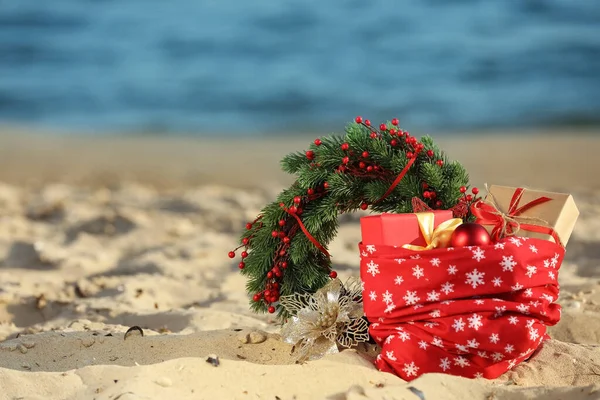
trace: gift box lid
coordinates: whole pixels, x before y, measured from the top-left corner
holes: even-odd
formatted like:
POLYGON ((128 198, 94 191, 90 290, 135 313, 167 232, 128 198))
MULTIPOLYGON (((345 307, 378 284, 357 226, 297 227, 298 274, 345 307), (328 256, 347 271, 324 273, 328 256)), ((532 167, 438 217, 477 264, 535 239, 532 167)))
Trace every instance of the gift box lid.
MULTIPOLYGON (((544 222, 555 230, 563 246, 566 246, 574 228, 579 215, 579 211, 575 203, 573 196, 569 194, 543 191, 530 189, 527 188, 523 190, 519 203, 519 207, 542 197, 546 197, 552 200, 524 210, 521 216, 528 218, 536 218, 544 222)), ((488 190, 486 201, 494 200, 500 211, 507 213, 511 200, 517 188, 497 185, 491 185, 488 190)), ((549 239, 548 235, 525 232, 517 232, 518 236, 538 237, 542 238, 549 239)), ((531 222, 536 226, 540 223, 531 222)))
MULTIPOLYGON (((360 219, 362 239, 363 243, 368 244, 397 246, 401 246, 407 244, 422 246, 426 244, 421 232, 416 215, 415 213, 405 213, 401 214, 389 213, 382 213, 382 214, 363 217, 360 219)), ((453 212, 450 210, 434 210, 434 228, 443 222, 453 218, 453 212)))

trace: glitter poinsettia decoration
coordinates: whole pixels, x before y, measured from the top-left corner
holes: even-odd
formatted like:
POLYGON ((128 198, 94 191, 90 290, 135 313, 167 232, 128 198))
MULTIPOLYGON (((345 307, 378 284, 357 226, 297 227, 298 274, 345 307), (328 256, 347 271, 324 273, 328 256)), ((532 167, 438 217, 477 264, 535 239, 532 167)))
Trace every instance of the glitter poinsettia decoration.
POLYGON ((313 294, 295 294, 287 296, 283 296, 279 299, 280 303, 292 317, 289 318, 282 328, 281 335, 285 342, 295 345, 299 355, 298 361, 314 360, 339 351, 339 347, 350 348, 361 342, 369 341, 368 322, 363 317, 363 313, 361 282, 355 278, 350 278, 344 285, 337 277, 313 294))

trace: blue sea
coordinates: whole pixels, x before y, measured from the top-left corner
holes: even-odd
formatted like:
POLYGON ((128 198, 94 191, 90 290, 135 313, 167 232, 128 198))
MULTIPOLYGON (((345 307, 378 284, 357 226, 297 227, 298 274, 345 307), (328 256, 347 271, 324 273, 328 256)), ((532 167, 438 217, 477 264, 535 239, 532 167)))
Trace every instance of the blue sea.
POLYGON ((305 0, 5 0, 0 3, 0 124, 12 124, 92 134, 113 132, 171 134, 183 133, 202 134, 259 135, 263 133, 328 132, 340 130, 358 114, 377 122, 398 116, 405 129, 446 131, 547 126, 600 125, 600 0, 335 0, 327 1, 305 0))

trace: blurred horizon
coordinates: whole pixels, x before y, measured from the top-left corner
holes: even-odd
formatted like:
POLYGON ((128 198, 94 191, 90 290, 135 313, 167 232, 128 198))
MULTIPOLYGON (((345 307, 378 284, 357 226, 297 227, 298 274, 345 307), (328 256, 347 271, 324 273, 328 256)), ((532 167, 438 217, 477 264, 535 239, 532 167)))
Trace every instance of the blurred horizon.
POLYGON ((572 126, 600 127, 600 2, 571 2, 567 0, 541 0, 490 2, 474 0, 446 1, 438 0, 395 2, 391 0, 320 2, 313 0, 285 0, 248 3, 237 0, 163 2, 134 0, 127 2, 103 0, 40 2, 25 0, 0 4, 0 123, 46 130, 78 132, 89 134, 117 133, 224 133, 241 136, 339 131, 358 114, 377 123, 397 116, 407 130, 444 132, 572 126))

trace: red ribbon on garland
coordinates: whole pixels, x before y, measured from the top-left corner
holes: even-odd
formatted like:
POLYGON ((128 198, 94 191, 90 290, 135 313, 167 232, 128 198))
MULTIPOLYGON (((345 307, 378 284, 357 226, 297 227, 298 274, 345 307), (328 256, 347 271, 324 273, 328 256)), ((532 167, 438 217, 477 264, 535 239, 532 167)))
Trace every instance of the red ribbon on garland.
POLYGON ((471 211, 476 218, 476 222, 483 225, 494 225, 491 234, 492 238, 496 241, 505 235, 515 234, 519 229, 532 232, 551 235, 557 244, 562 244, 554 229, 550 227, 518 222, 516 218, 521 218, 522 213, 536 206, 552 200, 553 199, 543 196, 529 202, 519 207, 519 203, 524 192, 524 188, 517 188, 512 196, 507 213, 501 212, 494 204, 480 200, 472 204, 471 211))
POLYGON ((385 199, 396 187, 401 181, 404 177, 410 168, 414 163, 416 160, 416 153, 408 162, 406 166, 404 168, 396 178, 391 185, 383 195, 372 204, 376 204, 385 199))

